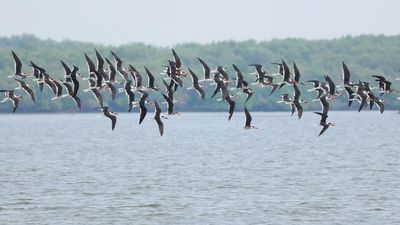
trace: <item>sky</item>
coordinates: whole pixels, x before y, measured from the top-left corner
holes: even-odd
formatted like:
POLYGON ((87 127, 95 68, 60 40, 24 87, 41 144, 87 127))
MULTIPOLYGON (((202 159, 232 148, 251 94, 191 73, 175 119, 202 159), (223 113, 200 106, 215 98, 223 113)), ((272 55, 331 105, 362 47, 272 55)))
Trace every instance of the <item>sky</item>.
POLYGON ((259 41, 266 41, 276 38, 332 39, 349 35, 374 34, 395 35, 400 34, 399 24, 400 20, 400 0, 366 0, 362 1, 348 0, 203 0, 196 1, 184 0, 37 0, 0 0, 0 37, 24 34, 33 34, 41 39, 66 40, 74 40, 99 43, 109 45, 118 45, 137 42, 159 46, 173 46, 177 44, 190 42, 203 43, 230 40, 242 41, 251 39, 259 41))

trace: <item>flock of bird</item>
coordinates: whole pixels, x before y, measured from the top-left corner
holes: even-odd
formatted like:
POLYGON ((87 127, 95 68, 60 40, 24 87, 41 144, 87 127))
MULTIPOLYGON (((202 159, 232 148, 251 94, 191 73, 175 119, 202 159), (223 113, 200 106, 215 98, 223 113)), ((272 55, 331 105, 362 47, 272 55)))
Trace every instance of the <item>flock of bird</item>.
MULTIPOLYGON (((272 63, 277 65, 277 71, 270 75, 263 69, 261 64, 249 64, 256 71, 248 75, 254 76, 255 81, 251 84, 244 79, 244 75, 236 65, 232 64, 235 74, 235 78, 230 79, 227 68, 218 65, 213 71, 204 60, 198 57, 199 63, 203 69, 200 79, 190 68, 183 69, 181 61, 176 51, 172 48, 172 60, 168 60, 168 65, 163 65, 166 69, 160 74, 164 76, 162 80, 166 93, 162 93, 161 88, 155 85, 155 77, 148 68, 144 67, 147 77, 147 84, 144 84, 142 74, 133 66, 123 67, 123 61, 115 52, 111 51, 114 63, 101 55, 95 48, 97 63, 96 65, 86 53, 84 55, 88 69, 88 77, 78 74, 79 68, 73 64, 71 68, 68 64, 60 60, 65 72, 64 80, 54 78, 43 68, 30 61, 32 73, 23 72, 21 61, 15 52, 11 51, 15 66, 15 73, 9 77, 14 78, 18 85, 15 89, 23 89, 35 104, 36 98, 30 84, 26 82, 29 78, 36 83, 41 92, 46 85, 54 94, 53 100, 68 97, 73 100, 77 108, 81 111, 80 88, 80 80, 87 80, 89 87, 82 92, 91 92, 96 100, 103 114, 111 120, 111 127, 113 131, 117 121, 117 113, 109 111, 109 107, 104 104, 102 95, 104 91, 110 91, 112 101, 115 99, 118 92, 124 92, 127 97, 128 113, 135 107, 139 107, 140 112, 139 125, 143 122, 147 114, 147 105, 152 105, 155 111, 154 116, 161 137, 164 132, 164 125, 162 121, 167 116, 162 116, 160 106, 156 100, 148 102, 149 94, 161 93, 167 104, 167 115, 179 114, 174 111, 174 104, 180 101, 173 96, 178 88, 183 88, 183 79, 190 76, 193 85, 185 89, 194 89, 202 100, 206 99, 205 85, 212 85, 216 86, 210 98, 214 98, 219 92, 221 98, 217 101, 225 101, 229 107, 228 121, 230 120, 235 110, 235 97, 240 92, 246 95, 244 110, 246 119, 244 128, 248 129, 257 128, 251 124, 252 118, 246 104, 254 94, 252 87, 272 88, 269 96, 286 85, 293 88, 293 98, 288 94, 283 94, 281 100, 276 103, 286 104, 290 107, 292 117, 296 111, 298 119, 302 118, 303 110, 302 103, 308 103, 301 96, 299 85, 305 85, 300 79, 300 72, 294 60, 292 70, 283 59, 278 63, 272 63), (273 82, 276 76, 281 78, 279 82, 273 82), (117 80, 117 74, 121 75, 122 81, 117 80), (116 88, 120 83, 124 83, 122 88, 116 88), (135 94, 141 94, 137 102, 135 94), (235 87, 228 88, 230 84, 235 87)), ((319 136, 323 134, 330 126, 336 126, 332 123, 327 121, 329 109, 329 100, 343 95, 342 90, 347 94, 349 108, 354 101, 359 102, 358 113, 368 105, 370 110, 375 104, 383 114, 385 100, 381 99, 382 95, 399 92, 391 88, 391 82, 381 75, 372 75, 378 86, 371 87, 369 83, 365 81, 351 82, 350 77, 350 72, 346 64, 342 62, 343 79, 342 84, 336 85, 329 76, 325 75, 323 81, 317 80, 307 80, 314 86, 307 91, 314 91, 318 94, 312 102, 321 102, 321 112, 313 112, 321 117, 319 123, 322 127, 319 136), (373 93, 374 88, 378 90, 378 94, 373 93)), ((0 92, 5 93, 2 102, 12 101, 14 114, 23 96, 15 94, 15 90, 9 90, 1 89, 0 92)))

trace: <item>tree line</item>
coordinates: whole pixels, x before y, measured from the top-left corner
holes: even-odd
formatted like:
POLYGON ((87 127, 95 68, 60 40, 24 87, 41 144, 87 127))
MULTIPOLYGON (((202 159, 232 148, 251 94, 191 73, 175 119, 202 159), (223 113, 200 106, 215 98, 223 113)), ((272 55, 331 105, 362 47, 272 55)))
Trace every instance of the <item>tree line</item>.
MULTIPOLYGON (((349 36, 330 40, 308 40, 296 38, 274 40, 259 42, 253 40, 243 41, 223 41, 206 44, 186 43, 172 46, 180 56, 184 70, 189 67, 199 75, 202 73, 202 68, 196 57, 201 57, 212 69, 220 65, 227 68, 231 78, 236 77, 231 64, 237 65, 241 69, 249 83, 255 82, 254 69, 249 64, 262 64, 264 69, 270 74, 277 73, 277 66, 270 63, 279 62, 283 59, 290 65, 294 59, 299 68, 302 82, 313 79, 324 80, 324 74, 328 75, 339 85, 342 80, 342 71, 341 62, 345 61, 350 70, 352 81, 362 80, 371 82, 371 86, 378 86, 371 75, 377 74, 382 75, 392 82, 394 89, 400 89, 399 81, 395 81, 400 75, 400 35, 394 36, 372 35, 363 35, 354 37, 349 36)), ((23 62, 23 72, 31 72, 30 61, 45 68, 54 77, 63 79, 64 70, 60 63, 61 60, 79 67, 81 76, 88 77, 88 72, 84 56, 86 52, 95 62, 94 47, 104 56, 112 59, 110 50, 116 52, 124 62, 125 67, 132 63, 144 76, 145 82, 147 78, 144 71, 144 65, 156 75, 156 85, 163 86, 160 73, 165 69, 161 66, 168 64, 167 60, 172 58, 170 47, 159 47, 138 43, 132 43, 116 46, 66 40, 61 42, 50 40, 42 40, 32 35, 24 35, 0 38, 0 89, 10 89, 17 86, 15 80, 8 77, 14 73, 14 62, 11 55, 11 50, 15 51, 23 62)), ((70 99, 59 99, 51 102, 52 94, 50 90, 39 92, 35 82, 30 82, 37 96, 37 103, 33 104, 27 97, 21 102, 19 112, 77 112, 70 99)), ((184 89, 178 90, 175 96, 184 102, 175 106, 177 111, 225 111, 226 105, 209 98, 214 88, 210 86, 206 88, 207 96, 205 101, 200 100, 195 92, 184 89)), ((254 87, 256 93, 248 103, 254 111, 288 111, 287 105, 275 104, 281 98, 281 94, 287 93, 292 94, 292 88, 284 87, 268 97, 270 89, 254 87)), ((126 111, 126 98, 123 93, 118 93, 122 96, 113 101, 105 95, 105 99, 113 110, 122 112, 126 111)), ((80 96, 85 105, 82 106, 84 112, 97 111, 95 102, 90 93, 81 92, 80 96)), ((400 101, 396 99, 397 93, 382 97, 387 100, 386 109, 399 109, 400 101)), ((332 110, 347 110, 347 97, 339 98, 332 105, 332 110)), ((303 98, 311 100, 316 97, 315 93, 306 91, 311 88, 311 83, 304 86, 300 86, 303 98)), ((304 110, 314 110, 320 108, 319 103, 312 103, 304 104, 304 110)), ((10 112, 9 108, 4 103, 0 105, 0 112, 10 112)), ((81 80, 82 90, 88 86, 87 81, 81 80)), ((237 101, 245 101, 245 96, 237 95, 237 101)), ((189 77, 185 81, 185 87, 189 87, 191 81, 189 77)), ((276 76, 274 82, 278 82, 283 78, 276 76)))

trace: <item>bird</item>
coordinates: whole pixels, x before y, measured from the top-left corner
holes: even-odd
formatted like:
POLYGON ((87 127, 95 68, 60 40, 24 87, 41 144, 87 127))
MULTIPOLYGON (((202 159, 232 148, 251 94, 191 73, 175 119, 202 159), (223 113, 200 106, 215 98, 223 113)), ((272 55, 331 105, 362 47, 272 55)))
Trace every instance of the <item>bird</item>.
POLYGON ((145 105, 147 102, 146 100, 148 96, 148 93, 142 90, 138 90, 139 93, 141 93, 141 98, 139 100, 140 115, 139 124, 141 124, 145 117, 147 113, 147 109, 145 105))
POLYGON ((160 136, 162 136, 164 132, 164 125, 162 121, 161 120, 161 110, 157 102, 158 101, 154 101, 155 112, 154 117, 155 120, 158 126, 159 130, 160 136))
POLYGON ((11 101, 13 104, 13 113, 15 113, 18 107, 19 103, 22 98, 23 97, 19 95, 15 95, 13 90, 5 90, 4 93, 4 97, 2 101, 1 102, 11 101))
POLYGON ((281 103, 288 104, 290 106, 291 110, 291 115, 293 116, 294 113, 296 109, 294 104, 293 100, 289 98, 289 94, 285 93, 286 94, 282 94, 281 99, 280 101, 277 101, 277 103, 281 103))
POLYGON ((331 126, 335 126, 334 124, 329 122, 328 124, 326 121, 326 120, 328 117, 328 115, 324 113, 318 112, 314 112, 314 113, 319 115, 321 116, 320 125, 323 127, 318 136, 320 136, 331 126))
POLYGON ((265 79, 266 71, 262 70, 262 65, 260 64, 249 64, 249 66, 254 66, 256 71, 252 74, 255 74, 257 78, 255 84, 267 85, 267 83, 263 80, 265 79))
POLYGON ((205 92, 200 85, 199 82, 197 75, 189 68, 188 69, 188 70, 191 76, 192 80, 192 88, 194 88, 198 93, 202 100, 206 99, 205 98, 205 92))
POLYGON ((101 106, 103 107, 99 107, 101 108, 104 115, 104 116, 108 117, 111 120, 112 126, 111 125, 112 131, 113 131, 116 125, 117 119, 116 115, 118 115, 114 112, 110 112, 108 109, 108 106, 101 106))
POLYGON ((216 88, 211 96, 212 99, 220 90, 221 92, 221 99, 225 99, 228 94, 228 90, 225 82, 224 81, 224 80, 219 73, 215 73, 214 76, 214 80, 216 84, 216 88))
POLYGON ((246 118, 246 120, 244 128, 247 129, 257 129, 257 127, 251 125, 252 118, 250 113, 246 107, 245 105, 244 110, 246 118))
POLYGON ((19 89, 22 88, 31 98, 34 103, 36 103, 35 96, 33 90, 31 89, 29 84, 26 84, 26 82, 21 80, 19 80, 15 78, 15 79, 18 83, 19 85, 20 86, 15 89, 19 89))
POLYGON ((49 87, 54 94, 55 95, 57 95, 57 87, 52 81, 50 76, 46 71, 44 68, 38 66, 34 63, 31 60, 31 67, 32 67, 36 70, 38 70, 42 77, 42 79, 38 82, 44 83, 49 87))
POLYGON ((148 77, 148 86, 146 86, 146 89, 155 90, 153 91, 158 91, 160 89, 159 86, 155 86, 154 84, 155 80, 154 76, 147 67, 144 67, 148 77))
POLYGON ((173 54, 173 61, 175 65, 176 71, 176 76, 181 77, 185 77, 186 75, 186 74, 181 68, 182 64, 180 59, 178 55, 174 49, 171 49, 173 54))
POLYGON ((15 72, 13 76, 8 76, 11 77, 18 77, 24 79, 28 76, 28 74, 24 72, 22 72, 22 65, 21 61, 17 55, 14 51, 10 51, 12 52, 13 60, 14 58, 14 62, 15 68, 14 66, 15 72))
POLYGON ((326 97, 331 98, 335 98, 336 96, 340 96, 341 94, 337 92, 336 93, 335 87, 336 87, 334 83, 331 78, 327 75, 324 76, 325 78, 327 88, 328 96, 326 97))

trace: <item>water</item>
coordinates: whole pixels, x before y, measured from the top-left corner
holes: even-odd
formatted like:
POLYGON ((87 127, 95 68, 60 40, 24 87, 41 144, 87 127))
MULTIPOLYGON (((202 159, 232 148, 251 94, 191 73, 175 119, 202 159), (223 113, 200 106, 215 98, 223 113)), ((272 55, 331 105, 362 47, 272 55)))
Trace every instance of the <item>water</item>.
POLYGON ((187 113, 164 120, 165 126, 164 136, 160 138, 152 111, 139 127, 137 114, 119 114, 115 131, 111 133, 110 120, 95 114, 76 114, 0 115, 0 224, 277 224, 281 225, 294 224, 400 224, 400 154, 398 130, 400 118, 396 112, 387 111, 382 115, 375 112, 331 112, 328 120, 335 123, 336 127, 329 128, 325 134, 317 138, 320 129, 318 116, 308 111, 301 120, 290 117, 289 112, 279 113, 253 113, 253 124, 260 129, 248 130, 242 129, 244 122, 244 112, 235 112, 231 122, 227 121, 227 113, 187 113))

